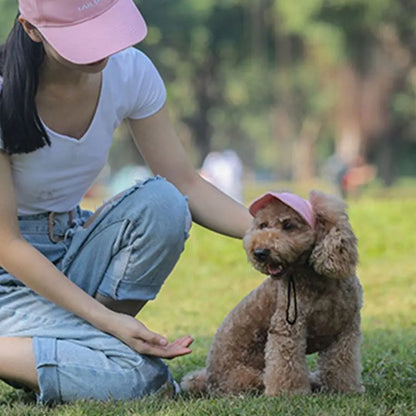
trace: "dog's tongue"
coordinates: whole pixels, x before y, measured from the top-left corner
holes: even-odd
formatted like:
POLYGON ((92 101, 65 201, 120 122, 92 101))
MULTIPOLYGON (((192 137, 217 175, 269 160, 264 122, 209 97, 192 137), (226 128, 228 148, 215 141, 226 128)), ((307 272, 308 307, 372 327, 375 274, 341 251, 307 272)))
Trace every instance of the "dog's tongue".
POLYGON ((280 274, 283 270, 283 266, 281 265, 274 265, 272 264, 268 266, 268 273, 271 275, 276 275, 280 274))

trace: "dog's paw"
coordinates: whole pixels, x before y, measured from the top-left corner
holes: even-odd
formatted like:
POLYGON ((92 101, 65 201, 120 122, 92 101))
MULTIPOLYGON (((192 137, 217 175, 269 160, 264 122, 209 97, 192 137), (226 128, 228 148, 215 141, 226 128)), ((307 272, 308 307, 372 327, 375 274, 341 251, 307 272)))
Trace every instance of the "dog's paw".
POLYGON ((319 371, 316 371, 309 374, 309 380, 312 392, 318 392, 322 390, 323 386, 319 371))
POLYGON ((206 368, 201 370, 197 370, 189 373, 183 377, 181 381, 180 386, 182 390, 189 393, 193 395, 203 395, 207 392, 206 379, 206 368))

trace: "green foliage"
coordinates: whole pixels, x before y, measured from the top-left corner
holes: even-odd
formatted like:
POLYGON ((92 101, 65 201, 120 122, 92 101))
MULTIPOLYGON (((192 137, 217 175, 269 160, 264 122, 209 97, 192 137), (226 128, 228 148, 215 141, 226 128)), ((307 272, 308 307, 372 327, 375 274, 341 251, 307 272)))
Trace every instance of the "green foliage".
MULTIPOLYGON (((305 120, 319 125, 314 164, 319 167, 339 139, 339 109, 354 98, 360 104, 360 98, 340 95, 338 90, 339 74, 344 65, 350 68, 363 79, 374 77, 374 68, 389 68, 390 79, 379 84, 366 84, 367 94, 381 100, 372 111, 383 111, 367 122, 365 142, 360 146, 367 151, 366 156, 377 163, 381 174, 391 165, 377 155, 387 147, 385 137, 394 137, 394 143, 385 152, 395 154, 396 174, 416 174, 413 160, 416 155, 416 84, 415 80, 416 66, 416 3, 406 0, 303 0, 302 4, 289 0, 154 0, 150 1, 136 0, 149 25, 149 36, 140 46, 155 62, 167 84, 171 110, 180 135, 192 143, 197 152, 194 158, 195 165, 199 165, 206 153, 215 148, 231 147, 237 150, 249 170, 272 170, 278 175, 290 175, 293 170, 293 156, 302 137, 305 120), (390 121, 382 128, 371 130, 379 118, 390 121), (382 101, 378 94, 385 88, 387 92, 382 101)), ((17 0, 0 0, 0 40, 4 39, 11 27, 17 8, 17 0)))
MULTIPOLYGON (((336 73, 342 64, 350 64, 359 72, 364 74, 371 70, 378 49, 384 49, 382 34, 386 29, 399 35, 403 49, 408 50, 414 42, 416 19, 410 12, 415 7, 403 0, 304 0, 301 5, 289 0, 276 0, 251 2, 244 0, 189 2, 182 0, 172 3, 156 0, 151 3, 139 3, 150 24, 152 37, 142 45, 157 62, 168 84, 175 119, 186 125, 200 153, 200 159, 212 148, 233 147, 239 152, 247 166, 256 169, 270 169, 279 172, 291 169, 288 152, 293 153, 306 119, 321 125, 317 147, 322 150, 335 147, 321 142, 337 139, 337 117, 334 110, 343 97, 336 94, 336 73), (287 117, 283 122, 275 120, 275 111, 286 110, 287 117), (281 141, 291 143, 289 147, 281 145, 281 141)), ((414 137, 415 96, 412 81, 414 72, 406 70, 403 75, 409 85, 391 93, 393 132, 379 133, 394 135, 399 149, 414 137)), ((318 152, 317 165, 330 154, 318 152)), ((399 153, 399 160, 409 154, 407 148, 403 155, 399 153)), ((416 151, 411 143, 412 154, 416 151)), ((381 172, 386 166, 380 165, 381 172)))
POLYGON ((304 0, 301 7, 295 2, 288 0, 276 0, 274 3, 275 11, 278 18, 281 17, 282 24, 286 31, 301 34, 308 30, 310 21, 313 20, 314 16, 319 12, 323 5, 323 0, 304 0))
POLYGON ((12 27, 14 19, 17 13, 17 0, 0 0, 0 43, 5 40, 12 27))
MULTIPOLYGON (((414 222, 411 214, 416 208, 416 197, 399 198, 403 190, 397 189, 382 197, 372 198, 366 197, 350 203, 350 218, 359 239, 360 264, 359 274, 364 290, 364 307, 362 313, 364 339, 362 348, 365 394, 359 396, 327 395, 323 394, 301 397, 266 398, 247 395, 235 398, 213 399, 194 399, 181 395, 177 401, 164 401, 154 398, 137 401, 114 403, 81 402, 49 409, 35 405, 33 396, 12 389, 4 384, 0 384, 0 413, 9 416, 44 415, 87 416, 116 415, 156 415, 171 416, 184 415, 201 416, 212 415, 267 416, 271 415, 354 416, 416 415, 416 357, 414 347, 416 340, 416 268, 415 264, 416 238, 413 232, 414 222)), ((146 306, 140 317, 149 327, 165 334, 171 338, 188 333, 196 337, 192 354, 169 362, 176 379, 180 379, 187 372, 203 366, 208 348, 216 329, 229 310, 264 278, 248 264, 240 241, 216 235, 195 225, 183 257, 156 301, 146 306)), ((250 199, 263 191, 257 187, 250 190, 250 199)), ((309 363, 314 363, 314 356, 309 363)))

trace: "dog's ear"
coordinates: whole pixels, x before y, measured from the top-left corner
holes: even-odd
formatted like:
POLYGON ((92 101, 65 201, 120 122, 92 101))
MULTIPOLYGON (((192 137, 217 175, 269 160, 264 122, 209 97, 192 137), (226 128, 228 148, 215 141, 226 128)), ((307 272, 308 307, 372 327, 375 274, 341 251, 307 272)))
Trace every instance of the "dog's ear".
POLYGON ((346 204, 341 200, 333 196, 326 195, 317 191, 312 191, 309 197, 315 217, 316 242, 310 257, 310 263, 316 272, 322 275, 333 278, 343 278, 351 276, 355 274, 355 268, 358 261, 357 244, 357 240, 351 228, 346 211, 346 204))

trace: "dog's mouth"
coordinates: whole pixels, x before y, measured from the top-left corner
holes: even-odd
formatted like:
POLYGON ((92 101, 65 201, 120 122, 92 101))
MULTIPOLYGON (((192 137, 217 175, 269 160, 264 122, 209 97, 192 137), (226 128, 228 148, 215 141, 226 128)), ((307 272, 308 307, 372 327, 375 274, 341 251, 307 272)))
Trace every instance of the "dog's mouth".
POLYGON ((286 272, 288 267, 278 258, 273 256, 273 254, 269 248, 265 247, 257 247, 251 252, 253 264, 257 265, 258 270, 259 270, 263 273, 268 275, 274 278, 278 278, 282 276, 286 272))
POLYGON ((267 265, 267 271, 270 276, 274 278, 278 278, 282 276, 286 271, 286 269, 282 264, 273 262, 267 265))

